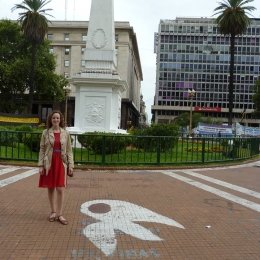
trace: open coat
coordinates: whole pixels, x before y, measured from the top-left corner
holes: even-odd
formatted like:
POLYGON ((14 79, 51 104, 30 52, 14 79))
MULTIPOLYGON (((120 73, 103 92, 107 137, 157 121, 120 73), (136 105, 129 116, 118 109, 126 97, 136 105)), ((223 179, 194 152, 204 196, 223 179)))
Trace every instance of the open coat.
MULTIPOLYGON (((53 150, 54 142, 54 132, 52 128, 48 129, 45 129, 42 134, 40 144, 39 158, 38 162, 38 166, 42 166, 46 170, 46 174, 48 174, 48 172, 51 166, 53 150)), ((71 140, 69 132, 64 129, 60 128, 60 132, 61 152, 61 157, 64 167, 65 171, 65 175, 67 172, 67 168, 69 168, 73 169, 74 167, 73 155, 72 151, 71 140)))

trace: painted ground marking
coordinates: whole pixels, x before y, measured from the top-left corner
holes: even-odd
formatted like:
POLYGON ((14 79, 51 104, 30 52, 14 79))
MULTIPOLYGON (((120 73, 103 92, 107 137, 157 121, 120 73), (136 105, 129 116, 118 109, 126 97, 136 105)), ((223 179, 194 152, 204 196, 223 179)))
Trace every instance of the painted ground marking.
MULTIPOLYGON (((16 182, 23 179, 33 175, 39 172, 38 168, 34 168, 32 169, 31 169, 27 171, 16 175, 2 180, 0 180, 0 188, 16 182)), ((24 168, 19 168, 22 169, 24 168)), ((26 169, 28 169, 27 167, 26 169)))
POLYGON ((150 210, 132 203, 118 200, 94 200, 82 204, 80 211, 85 214, 100 221, 99 222, 91 224, 83 229, 83 234, 97 247, 107 256, 112 255, 116 249, 117 244, 116 235, 116 230, 120 230, 124 233, 142 240, 155 241, 161 241, 162 239, 147 229, 138 224, 134 223, 134 221, 159 223, 184 229, 184 226, 169 218, 161 215, 150 210))
POLYGON ((201 171, 218 170, 235 169, 239 168, 254 167, 260 165, 260 161, 254 161, 256 162, 247 163, 243 164, 235 165, 220 167, 203 168, 189 169, 192 170, 196 171, 201 171))
POLYGON ((260 193, 257 192, 246 188, 228 183, 214 178, 197 173, 194 172, 189 170, 185 170, 180 172, 199 178, 205 180, 209 182, 214 183, 227 188, 243 193, 257 198, 260 199, 260 193))
POLYGON ((173 172, 162 171, 162 173, 169 176, 179 180, 196 187, 200 189, 204 190, 219 196, 226 199, 244 206, 258 212, 260 212, 260 204, 247 200, 231 194, 212 187, 194 180, 185 177, 173 172))
POLYGON ((15 167, 7 167, 3 169, 0 169, 0 176, 6 174, 17 170, 21 168, 15 167))

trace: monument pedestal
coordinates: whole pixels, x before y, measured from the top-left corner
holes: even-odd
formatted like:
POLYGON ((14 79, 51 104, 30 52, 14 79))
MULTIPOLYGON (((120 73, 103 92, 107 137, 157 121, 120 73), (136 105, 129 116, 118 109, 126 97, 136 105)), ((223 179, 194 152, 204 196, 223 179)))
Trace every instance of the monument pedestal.
POLYGON ((75 86, 75 120, 74 127, 67 128, 71 133, 98 132, 125 133, 127 132, 124 130, 120 129, 121 117, 121 97, 122 93, 126 88, 126 82, 121 80, 118 75, 108 74, 110 73, 82 73, 76 76, 71 79, 71 84, 75 86))

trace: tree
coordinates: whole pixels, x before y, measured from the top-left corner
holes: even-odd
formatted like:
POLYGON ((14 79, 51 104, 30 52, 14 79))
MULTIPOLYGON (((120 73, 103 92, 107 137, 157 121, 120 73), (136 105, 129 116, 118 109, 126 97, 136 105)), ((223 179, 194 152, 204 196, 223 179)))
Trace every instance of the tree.
POLYGON ((213 14, 218 16, 216 19, 216 23, 218 24, 220 33, 226 35, 230 35, 230 57, 229 80, 229 110, 228 121, 229 125, 232 125, 233 109, 234 93, 234 68, 235 46, 235 39, 237 35, 240 35, 246 32, 247 28, 251 22, 249 16, 251 11, 255 10, 255 7, 251 6, 247 6, 247 4, 252 2, 255 0, 222 0, 222 2, 219 2, 219 6, 213 10, 217 13, 213 14))
MULTIPOLYGON (((174 123, 175 123, 182 127, 186 127, 189 126, 190 118, 190 113, 186 112, 182 113, 179 116, 175 118, 174 123)), ((202 119, 201 115, 198 113, 192 113, 192 128, 196 127, 198 124, 202 119)))
POLYGON ((27 50, 28 44, 22 35, 20 26, 16 23, 6 20, 2 20, 0 23, 0 53, 1 57, 0 62, 0 92, 1 94, 0 111, 8 113, 13 112, 17 110, 16 100, 21 97, 27 88, 27 80, 25 75, 29 75, 27 69, 30 63, 28 59, 28 54, 27 50))
POLYGON ((258 80, 256 81, 255 90, 255 94, 253 96, 253 101, 255 104, 255 108, 254 115, 256 118, 260 118, 260 80, 258 80))
POLYGON ((68 84, 68 80, 63 76, 55 74, 56 62, 54 55, 49 52, 50 45, 48 41, 44 41, 40 46, 39 44, 38 52, 39 56, 38 60, 38 64, 35 70, 35 82, 37 86, 37 91, 34 95, 35 98, 39 100, 44 100, 59 101, 64 100, 64 92, 63 87, 68 84))
MULTIPOLYGON (((31 64, 29 55, 30 51, 29 44, 22 32, 18 23, 5 20, 0 22, 0 53, 1 57, 0 62, 0 112, 11 113, 17 111, 20 113, 26 112, 25 109, 28 103, 28 95, 24 94, 28 87, 28 79, 30 74, 31 64)), ((63 86, 69 83, 63 76, 55 74, 56 63, 54 55, 49 52, 49 43, 46 39, 43 43, 38 46, 38 61, 35 70, 35 82, 37 86, 37 91, 34 95, 34 98, 40 101, 43 100, 47 102, 60 101, 64 99, 64 95, 63 86)))
POLYGON ((16 4, 12 9, 12 11, 17 10, 23 10, 19 15, 18 21, 21 23, 21 27, 26 39, 30 42, 31 46, 31 67, 29 79, 29 95, 28 112, 30 113, 32 112, 33 96, 34 92, 37 92, 37 89, 35 85, 35 69, 37 65, 37 50, 39 46, 43 41, 48 29, 48 22, 46 15, 50 16, 47 12, 53 9, 43 9, 51 0, 23 0, 22 4, 16 4))

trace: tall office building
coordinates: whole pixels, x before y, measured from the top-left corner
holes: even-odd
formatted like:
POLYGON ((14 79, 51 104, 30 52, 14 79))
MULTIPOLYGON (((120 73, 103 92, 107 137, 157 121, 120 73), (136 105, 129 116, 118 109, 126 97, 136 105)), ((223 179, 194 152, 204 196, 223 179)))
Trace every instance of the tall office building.
MULTIPOLYGON (((128 22, 115 22, 115 41, 117 60, 117 70, 122 80, 126 80, 127 88, 122 97, 121 118, 121 128, 126 129, 132 126, 138 126, 139 124, 141 107, 141 82, 143 78, 141 65, 136 35, 133 29, 128 22)), ((84 56, 87 38, 88 22, 86 21, 52 21, 49 25, 47 36, 47 38, 50 42, 50 51, 56 56, 56 72, 69 78, 78 73, 85 70, 85 61, 84 56)), ((73 125, 74 110, 75 104, 75 90, 72 88, 68 102, 68 124, 73 125)), ((38 108, 41 119, 44 121, 49 111, 56 108, 55 104, 41 104, 38 108)))
MULTIPOLYGON (((177 18, 174 20, 161 20, 159 26, 159 31, 155 35, 155 52, 157 56, 156 87, 154 104, 152 107, 153 119, 155 123, 170 123, 181 113, 190 111, 191 107, 194 112, 200 112, 203 117, 210 117, 219 122, 228 123, 228 110, 229 106, 228 97, 229 73, 229 63, 230 57, 229 46, 230 42, 228 36, 224 36, 220 34, 214 19, 204 18, 177 18), (197 92, 191 105, 189 98, 188 91, 193 89, 197 92)), ((259 126, 260 120, 254 119, 252 113, 254 110, 254 104, 252 100, 256 80, 260 78, 260 19, 252 19, 252 23, 248 28, 246 34, 236 37, 234 85, 234 95, 233 118, 233 122, 241 122, 250 126, 259 126)))

